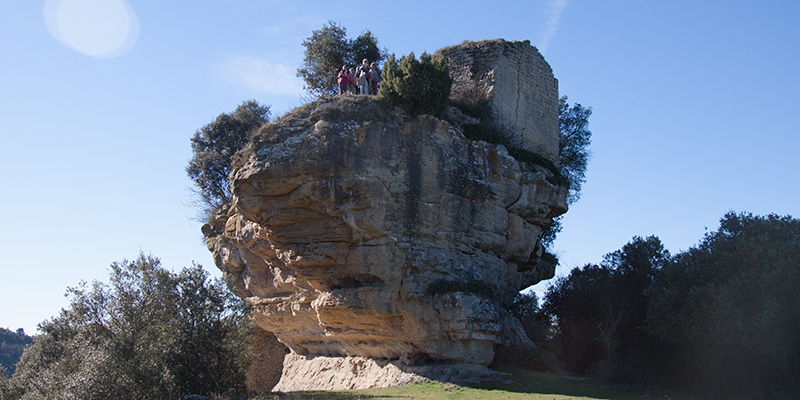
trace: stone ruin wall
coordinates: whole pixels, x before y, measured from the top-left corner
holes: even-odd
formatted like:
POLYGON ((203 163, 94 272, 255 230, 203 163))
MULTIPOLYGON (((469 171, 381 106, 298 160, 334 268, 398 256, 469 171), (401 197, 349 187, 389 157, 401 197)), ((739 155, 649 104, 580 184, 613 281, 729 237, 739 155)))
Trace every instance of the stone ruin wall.
POLYGON ((529 41, 507 41, 500 39, 492 41, 468 42, 439 50, 435 54, 444 56, 454 82, 452 92, 454 98, 476 101, 488 100, 497 128, 514 146, 534 152, 557 164, 559 150, 558 99, 558 83, 549 65, 535 47, 531 46, 529 41))

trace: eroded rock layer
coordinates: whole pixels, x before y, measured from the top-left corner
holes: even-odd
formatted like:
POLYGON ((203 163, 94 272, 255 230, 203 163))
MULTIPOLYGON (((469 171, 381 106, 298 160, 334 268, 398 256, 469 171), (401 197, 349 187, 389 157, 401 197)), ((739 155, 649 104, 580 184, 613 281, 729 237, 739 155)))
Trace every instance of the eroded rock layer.
POLYGON ((427 116, 407 118, 375 99, 347 97, 321 99, 293 111, 277 122, 264 126, 236 161, 232 178, 233 203, 228 213, 202 227, 209 248, 231 289, 253 306, 256 322, 298 356, 354 356, 390 361, 399 366, 438 363, 489 365, 494 355, 493 348, 519 326, 503 309, 519 290, 553 275, 555 266, 542 261, 541 231, 558 215, 566 211, 566 188, 553 184, 551 171, 518 162, 501 146, 468 140, 447 121, 427 116))

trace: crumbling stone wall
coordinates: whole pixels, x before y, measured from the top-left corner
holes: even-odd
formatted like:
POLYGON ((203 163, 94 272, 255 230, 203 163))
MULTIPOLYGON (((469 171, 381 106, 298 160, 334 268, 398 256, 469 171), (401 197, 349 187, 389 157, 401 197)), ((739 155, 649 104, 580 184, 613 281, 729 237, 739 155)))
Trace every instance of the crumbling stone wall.
POLYGON ((453 98, 474 101, 488 101, 497 128, 514 146, 534 152, 556 163, 558 159, 559 126, 558 121, 558 84, 549 65, 535 47, 531 46, 529 41, 507 41, 500 39, 491 41, 469 42, 439 50, 435 53, 446 58, 453 82, 453 98))

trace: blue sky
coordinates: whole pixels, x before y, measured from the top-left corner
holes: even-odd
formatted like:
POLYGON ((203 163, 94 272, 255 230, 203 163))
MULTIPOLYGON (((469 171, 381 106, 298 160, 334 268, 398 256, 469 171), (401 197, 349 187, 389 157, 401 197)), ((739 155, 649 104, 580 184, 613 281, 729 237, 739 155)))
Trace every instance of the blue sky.
POLYGON ((557 0, 472 3, 460 1, 407 1, 403 2, 242 0, 170 1, 138 0, 19 0, 0 3, 0 208, 3 212, 0 234, 0 326, 35 332, 36 324, 54 315, 66 304, 65 289, 82 281, 105 280, 109 263, 151 252, 173 270, 199 262, 218 277, 191 208, 190 182, 183 171, 191 153, 189 139, 197 129, 251 97, 281 114, 302 103, 302 83, 294 75, 302 60, 302 40, 330 19, 346 27, 350 38, 369 28, 385 48, 397 54, 429 52, 467 40, 496 39, 529 40, 544 53, 570 102, 591 106, 592 154, 582 199, 569 210, 555 248, 560 257, 559 276, 621 247, 635 235, 657 235, 673 253, 691 247, 729 210, 800 216, 799 128, 800 3, 794 1, 595 1, 557 0))

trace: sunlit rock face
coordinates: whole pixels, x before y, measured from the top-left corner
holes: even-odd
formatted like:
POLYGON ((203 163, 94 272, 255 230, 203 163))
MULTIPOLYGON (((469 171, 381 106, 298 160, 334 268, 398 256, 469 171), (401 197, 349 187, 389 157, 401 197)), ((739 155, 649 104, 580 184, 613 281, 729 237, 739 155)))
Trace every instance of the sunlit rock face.
POLYGON ((323 382, 315 386, 308 362, 320 357, 349 357, 380 362, 381 367, 370 367, 372 377, 389 363, 405 371, 430 365, 465 364, 487 366, 493 359, 495 345, 521 338, 519 323, 504 310, 519 290, 553 276, 555 266, 542 260, 541 234, 555 216, 566 212, 566 188, 554 183, 552 171, 516 161, 503 146, 468 140, 451 122, 429 116, 410 117, 374 98, 345 96, 316 100, 263 127, 238 155, 231 178, 233 201, 229 211, 202 227, 208 246, 231 289, 251 305, 256 323, 291 350, 279 385, 283 391, 301 387, 326 389, 383 386, 413 381, 364 378, 368 381, 353 385, 354 361, 330 363, 353 369, 347 384, 330 386, 330 377, 316 377, 323 382))

